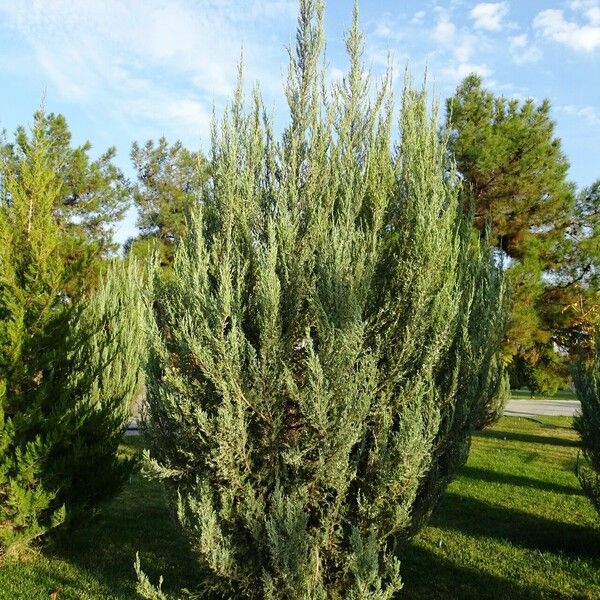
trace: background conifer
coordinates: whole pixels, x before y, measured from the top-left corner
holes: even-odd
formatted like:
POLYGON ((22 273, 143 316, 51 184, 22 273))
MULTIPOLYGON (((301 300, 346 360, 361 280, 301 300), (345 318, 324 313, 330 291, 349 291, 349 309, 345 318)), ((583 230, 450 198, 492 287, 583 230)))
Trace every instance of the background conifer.
POLYGON ((142 302, 135 264, 112 266, 91 296, 75 283, 87 277, 77 256, 69 263, 65 249, 72 243, 54 209, 64 193, 64 180, 53 164, 51 147, 42 122, 36 121, 28 148, 17 169, 3 163, 0 211, 0 553, 15 552, 65 520, 73 518, 119 488, 129 466, 117 457, 117 447, 127 419, 131 400, 140 387, 140 362, 143 349, 142 302))

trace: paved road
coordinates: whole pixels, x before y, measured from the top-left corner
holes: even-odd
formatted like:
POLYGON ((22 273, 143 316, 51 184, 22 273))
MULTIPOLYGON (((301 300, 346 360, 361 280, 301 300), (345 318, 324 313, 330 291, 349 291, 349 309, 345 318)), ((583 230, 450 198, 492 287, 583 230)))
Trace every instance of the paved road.
POLYGON ((576 400, 570 401, 548 400, 550 401, 536 400, 509 400, 503 415, 510 416, 524 416, 537 415, 560 416, 574 416, 580 409, 580 403, 576 400))

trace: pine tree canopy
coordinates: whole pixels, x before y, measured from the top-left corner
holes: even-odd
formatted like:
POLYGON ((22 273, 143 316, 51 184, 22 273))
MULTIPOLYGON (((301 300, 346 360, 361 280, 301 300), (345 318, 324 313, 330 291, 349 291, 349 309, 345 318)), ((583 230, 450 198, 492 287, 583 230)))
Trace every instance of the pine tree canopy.
POLYGON ((459 86, 455 95, 447 101, 447 126, 450 130, 450 147, 455 157, 458 170, 463 176, 474 197, 476 224, 481 229, 489 225, 498 244, 511 258, 522 259, 526 256, 531 237, 546 239, 557 232, 561 235, 561 225, 568 221, 574 200, 573 187, 566 179, 569 165, 554 132, 554 124, 550 118, 550 103, 546 100, 537 106, 531 98, 523 102, 495 95, 483 88, 481 78, 471 74, 459 86))
POLYGON ((504 347, 504 361, 510 362, 514 386, 529 385, 532 389, 552 392, 565 383, 569 374, 565 359, 579 342, 583 330, 590 332, 597 320, 598 293, 598 205, 593 186, 576 197, 573 184, 567 181, 568 162, 563 153, 550 116, 550 103, 546 100, 538 105, 530 99, 523 102, 495 95, 482 87, 481 77, 470 75, 458 87, 455 95, 447 101, 446 125, 449 132, 449 145, 475 211, 475 225, 481 231, 489 231, 491 241, 506 256, 512 299, 512 316, 504 347))
POLYGON ((202 186, 207 178, 207 161, 201 153, 188 150, 178 141, 170 146, 165 138, 161 138, 156 144, 149 140, 143 147, 134 142, 131 157, 137 174, 138 182, 133 191, 133 199, 138 211, 138 226, 141 232, 138 238, 127 241, 127 249, 135 255, 146 256, 152 250, 157 251, 160 264, 166 266, 172 263, 176 244, 187 231, 187 219, 191 210, 199 200, 202 186))
POLYGON ((392 142, 393 107, 389 75, 374 92, 362 63, 363 40, 356 13, 346 41, 350 62, 348 73, 328 94, 323 71, 323 6, 320 0, 301 0, 295 51, 291 50, 286 92, 292 119, 279 140, 255 90, 246 110, 241 76, 233 102, 213 128, 208 182, 168 276, 157 270, 154 285, 154 332, 147 377, 148 411, 146 423, 153 472, 167 482, 181 522, 189 536, 200 565, 202 592, 222 597, 269 599, 389 599, 401 587, 400 564, 403 543, 424 523, 452 477, 466 460, 471 432, 484 418, 503 378, 497 354, 506 318, 502 274, 486 244, 480 242, 462 208, 461 185, 438 133, 436 105, 431 111, 425 91, 415 89, 407 77, 399 118, 400 140, 392 142))
MULTIPOLYGON (((130 190, 125 177, 114 163, 116 148, 109 148, 96 159, 90 158, 91 144, 87 142, 79 146, 73 147, 71 134, 64 115, 45 112, 42 108, 34 114, 32 131, 38 136, 46 140, 48 166, 57 174, 61 184, 61 193, 54 198, 53 215, 62 230, 68 231, 72 239, 73 251, 79 254, 90 254, 95 258, 105 257, 115 249, 112 237, 115 224, 122 220, 129 203, 130 190)), ((4 172, 9 171, 18 174, 22 166, 28 159, 36 144, 25 127, 17 127, 13 142, 4 141, 1 150, 4 172)))

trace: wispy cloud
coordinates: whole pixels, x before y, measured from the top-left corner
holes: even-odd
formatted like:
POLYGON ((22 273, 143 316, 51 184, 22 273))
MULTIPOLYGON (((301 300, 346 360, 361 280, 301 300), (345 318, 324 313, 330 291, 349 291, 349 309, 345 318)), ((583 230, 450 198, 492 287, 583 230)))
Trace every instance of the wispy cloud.
POLYGON ((188 131, 190 127, 198 127, 200 135, 207 136, 212 102, 222 103, 232 93, 242 42, 249 80, 260 79, 266 94, 281 90, 280 70, 275 66, 285 60, 280 41, 274 42, 264 32, 269 23, 288 21, 292 30, 297 5, 292 0, 223 0, 219 2, 176 0, 166 3, 155 0, 145 0, 143 8, 133 0, 121 2, 101 0, 47 0, 42 1, 0 2, 0 17, 6 27, 30 45, 39 68, 53 87, 67 100, 103 106, 123 119, 148 119, 171 130, 188 131))
POLYGON ((576 1, 570 3, 570 8, 578 14, 574 18, 579 20, 571 20, 565 17, 564 11, 560 9, 545 9, 536 15, 533 25, 543 37, 564 45, 578 51, 591 53, 600 47, 600 6, 595 2, 588 2, 576 1))
POLYGON ((565 105, 558 108, 564 113, 579 117, 583 119, 589 123, 595 125, 600 125, 600 115, 597 110, 593 106, 578 107, 571 105, 565 105))
POLYGON ((521 34, 509 38, 509 51, 513 61, 517 64, 521 64, 529 62, 537 62, 542 57, 542 53, 540 49, 530 44, 528 38, 527 34, 521 34))
POLYGON ((491 69, 485 64, 476 64, 466 62, 456 65, 448 66, 443 69, 443 73, 453 80, 458 81, 462 80, 468 75, 474 73, 479 75, 482 77, 488 77, 491 73, 491 69))
POLYGON ((450 21, 448 17, 442 16, 437 23, 434 29, 433 34, 434 39, 439 43, 446 44, 452 42, 454 38, 456 31, 456 26, 450 21))
POLYGON ((475 36, 468 34, 464 34, 461 38, 457 44, 454 49, 454 54, 456 58, 459 62, 464 63, 468 62, 471 58, 476 46, 477 40, 475 36))
MULTIPOLYGON (((437 20, 431 31, 433 37, 438 43, 432 64, 437 64, 437 70, 442 81, 453 86, 460 80, 473 72, 483 77, 488 77, 493 73, 489 65, 483 60, 483 56, 493 48, 493 41, 486 31, 474 29, 461 19, 462 3, 458 1, 450 4, 450 10, 446 11, 439 5, 433 9, 437 16, 437 20)), ((484 15, 479 10, 474 13, 479 20, 484 19, 484 15)), ((473 10, 478 8, 485 5, 476 5, 473 10)), ((470 16, 473 11, 466 13, 470 16)), ((489 10, 487 14, 490 19, 489 10)))
POLYGON ((496 3, 480 3, 474 6, 470 11, 470 15, 474 22, 474 27, 477 29, 482 29, 490 31, 497 31, 503 28, 503 19, 508 12, 508 8, 506 2, 500 2, 496 3))
POLYGON ((400 40, 403 36, 404 31, 402 25, 399 20, 392 17, 389 13, 385 13, 376 21, 373 33, 376 37, 387 40, 394 41, 400 40))
POLYGON ((411 23, 415 24, 419 24, 422 23, 426 15, 426 11, 422 10, 420 10, 415 13, 411 19, 411 23))
POLYGON ((597 0, 573 0, 568 4, 571 10, 585 14, 591 23, 592 24, 600 24, 600 2, 597 0))

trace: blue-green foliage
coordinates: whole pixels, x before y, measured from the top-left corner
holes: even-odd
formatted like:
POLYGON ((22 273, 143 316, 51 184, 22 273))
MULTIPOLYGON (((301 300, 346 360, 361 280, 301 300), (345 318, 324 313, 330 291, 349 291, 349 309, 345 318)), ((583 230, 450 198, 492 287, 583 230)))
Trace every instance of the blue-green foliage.
MULTIPOLYGON (((214 123, 209 181, 169 274, 157 272, 154 285, 154 333, 148 372, 148 410, 146 427, 151 446, 150 468, 168 483, 179 516, 200 562, 202 592, 224 597, 268 599, 389 599, 400 587, 401 544, 423 523, 453 475, 466 459, 471 430, 481 422, 502 378, 495 358, 505 318, 501 270, 473 237, 471 222, 463 215, 460 185, 438 133, 436 106, 430 111, 425 93, 406 82, 399 120, 401 138, 392 145, 392 106, 389 77, 373 95, 361 62, 362 40, 356 19, 346 39, 351 64, 347 76, 327 94, 320 66, 323 46, 322 2, 305 0, 301 2, 296 51, 291 53, 286 91, 292 123, 277 141, 257 91, 245 112, 241 84, 221 123, 214 123)), ((148 580, 142 578, 145 594, 150 594, 148 580)))

